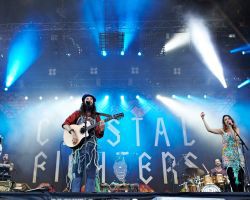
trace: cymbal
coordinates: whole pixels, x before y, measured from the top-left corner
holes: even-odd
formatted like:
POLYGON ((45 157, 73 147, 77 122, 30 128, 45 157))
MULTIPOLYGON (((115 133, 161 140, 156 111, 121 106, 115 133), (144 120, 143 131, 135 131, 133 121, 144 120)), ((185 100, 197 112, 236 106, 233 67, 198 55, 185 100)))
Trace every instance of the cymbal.
POLYGON ((186 168, 185 170, 186 174, 189 174, 191 176, 201 176, 205 174, 204 170, 197 168, 186 168))

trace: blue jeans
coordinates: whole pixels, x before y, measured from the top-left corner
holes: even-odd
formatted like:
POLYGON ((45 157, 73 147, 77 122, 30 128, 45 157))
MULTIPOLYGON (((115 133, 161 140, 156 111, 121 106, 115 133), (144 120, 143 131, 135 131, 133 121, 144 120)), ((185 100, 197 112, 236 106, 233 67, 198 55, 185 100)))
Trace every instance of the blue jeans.
POLYGON ((96 171, 97 157, 96 144, 91 141, 87 141, 85 145, 84 143, 81 148, 80 148, 74 152, 73 161, 73 166, 72 171, 73 177, 71 185, 71 191, 74 192, 79 192, 81 191, 81 187, 84 182, 85 170, 85 163, 86 165, 86 177, 85 192, 95 192, 95 185, 96 171), (86 144, 86 155, 85 152, 85 146, 86 144), (86 164, 85 161, 85 154, 86 156, 86 164))

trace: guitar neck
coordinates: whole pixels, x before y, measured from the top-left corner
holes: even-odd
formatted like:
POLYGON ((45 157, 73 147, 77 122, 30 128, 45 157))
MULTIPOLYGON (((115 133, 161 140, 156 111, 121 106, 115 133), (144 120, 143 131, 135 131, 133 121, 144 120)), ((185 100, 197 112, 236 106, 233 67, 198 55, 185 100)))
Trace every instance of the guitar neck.
MULTIPOLYGON (((101 122, 100 121, 96 123, 87 127, 87 130, 89 130, 96 127, 97 126, 99 126, 101 122)), ((109 117, 105 119, 104 118, 104 122, 105 122, 109 121, 113 119, 113 116, 111 116, 109 117)))

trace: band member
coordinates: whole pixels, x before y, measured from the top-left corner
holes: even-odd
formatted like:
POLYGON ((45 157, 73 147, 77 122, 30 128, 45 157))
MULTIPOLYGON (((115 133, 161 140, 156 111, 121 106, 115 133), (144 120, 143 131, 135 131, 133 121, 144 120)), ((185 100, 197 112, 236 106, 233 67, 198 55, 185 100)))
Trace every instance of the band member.
POLYGON ((76 144, 80 141, 74 129, 71 129, 70 125, 75 124, 77 125, 84 124, 86 125, 88 121, 92 125, 100 121, 100 125, 88 131, 90 136, 86 138, 82 139, 75 149, 73 151, 73 161, 72 170, 71 191, 74 192, 80 192, 82 184, 86 179, 85 188, 85 192, 95 192, 95 181, 97 169, 97 138, 103 137, 104 133, 104 122, 100 118, 96 111, 96 107, 95 105, 96 99, 93 95, 85 94, 82 98, 82 103, 80 109, 72 113, 65 121, 62 126, 66 130, 72 135, 72 140, 73 144, 76 144), (84 176, 86 172, 86 177, 84 176))
POLYGON ((13 171, 14 167, 14 163, 9 160, 9 154, 4 154, 2 158, 2 163, 0 163, 0 180, 3 181, 10 179, 11 179, 11 172, 13 171))
POLYGON ((218 174, 222 174, 224 176, 228 175, 227 174, 225 169, 223 167, 222 169, 222 164, 220 159, 215 159, 215 166, 212 170, 211 168, 211 176, 216 176, 218 174))
POLYGON ((204 124, 207 131, 212 133, 217 134, 222 136, 222 157, 223 165, 225 168, 227 172, 233 192, 243 192, 244 190, 244 170, 243 172, 244 164, 244 157, 243 157, 241 149, 239 145, 239 139, 236 134, 240 134, 240 130, 239 130, 231 116, 225 114, 222 118, 222 123, 223 127, 219 129, 214 129, 209 127, 209 126, 205 120, 205 113, 203 112, 200 114, 204 124))

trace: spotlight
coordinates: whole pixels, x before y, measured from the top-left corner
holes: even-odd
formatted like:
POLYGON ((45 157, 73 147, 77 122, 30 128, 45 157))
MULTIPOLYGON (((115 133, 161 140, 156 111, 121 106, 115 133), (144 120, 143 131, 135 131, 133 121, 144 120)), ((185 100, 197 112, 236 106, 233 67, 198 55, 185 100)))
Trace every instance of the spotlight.
POLYGON ((124 100, 124 96, 122 94, 120 97, 121 100, 124 100))
POLYGON ((6 86, 6 87, 10 87, 12 84, 14 80, 14 76, 10 75, 7 77, 6 86))
POLYGON ((171 95, 173 96, 171 97, 175 99, 176 97, 176 95, 171 95))
POLYGON ((211 36, 209 31, 203 20, 199 19, 191 18, 189 21, 189 28, 191 32, 192 44, 193 42, 194 46, 200 55, 201 58, 203 62, 211 71, 217 78, 220 81, 224 88, 227 88, 227 84, 225 80, 223 69, 223 67, 221 61, 213 43, 211 39, 211 36))
POLYGON ((173 50, 181 47, 189 43, 190 39, 190 34, 188 33, 176 33, 172 39, 171 39, 164 45, 163 52, 166 53, 173 50))
POLYGON ((40 95, 39 100, 42 100, 44 98, 41 96, 40 95))
POLYGON ((105 97, 105 100, 108 100, 109 98, 109 96, 107 94, 105 97))
POLYGON ((21 30, 16 34, 11 43, 8 53, 7 71, 5 81, 5 85, 6 87, 10 87, 17 79, 21 77, 23 73, 25 73, 28 68, 37 60, 41 51, 40 42, 38 30, 36 26, 31 24, 29 24, 29 31, 21 31, 21 30))
POLYGON ((4 91, 8 91, 8 88, 6 87, 5 86, 4 91))
POLYGON ((107 53, 104 49, 102 52, 102 56, 105 56, 103 57, 107 56, 107 53))
POLYGON ((206 99, 207 99, 207 95, 204 95, 203 98, 206 99))
POLYGON ((190 99, 191 97, 191 95, 187 95, 187 98, 190 99))
POLYGON ((246 80, 237 86, 238 88, 239 89, 249 84, 250 83, 250 79, 248 79, 246 80))
POLYGON ((28 96, 25 96, 24 99, 27 100, 29 99, 28 96))
POLYGON ((138 55, 138 56, 142 56, 142 54, 139 50, 138 55))
POLYGON ((56 96, 53 98, 56 100, 58 100, 58 97, 56 96))
POLYGON ((136 95, 136 99, 139 99, 141 97, 138 95, 136 95))
POLYGON ((250 49, 250 45, 248 44, 246 45, 244 45, 231 50, 230 49, 230 53, 236 53, 241 52, 243 55, 247 53, 250 49))
POLYGON ((73 100, 75 98, 72 96, 70 96, 70 100, 73 100))
POLYGON ((243 55, 250 54, 250 50, 245 50, 247 51, 242 51, 242 53, 243 55))
POLYGON ((125 52, 123 50, 122 52, 121 50, 120 55, 124 56, 125 52))

